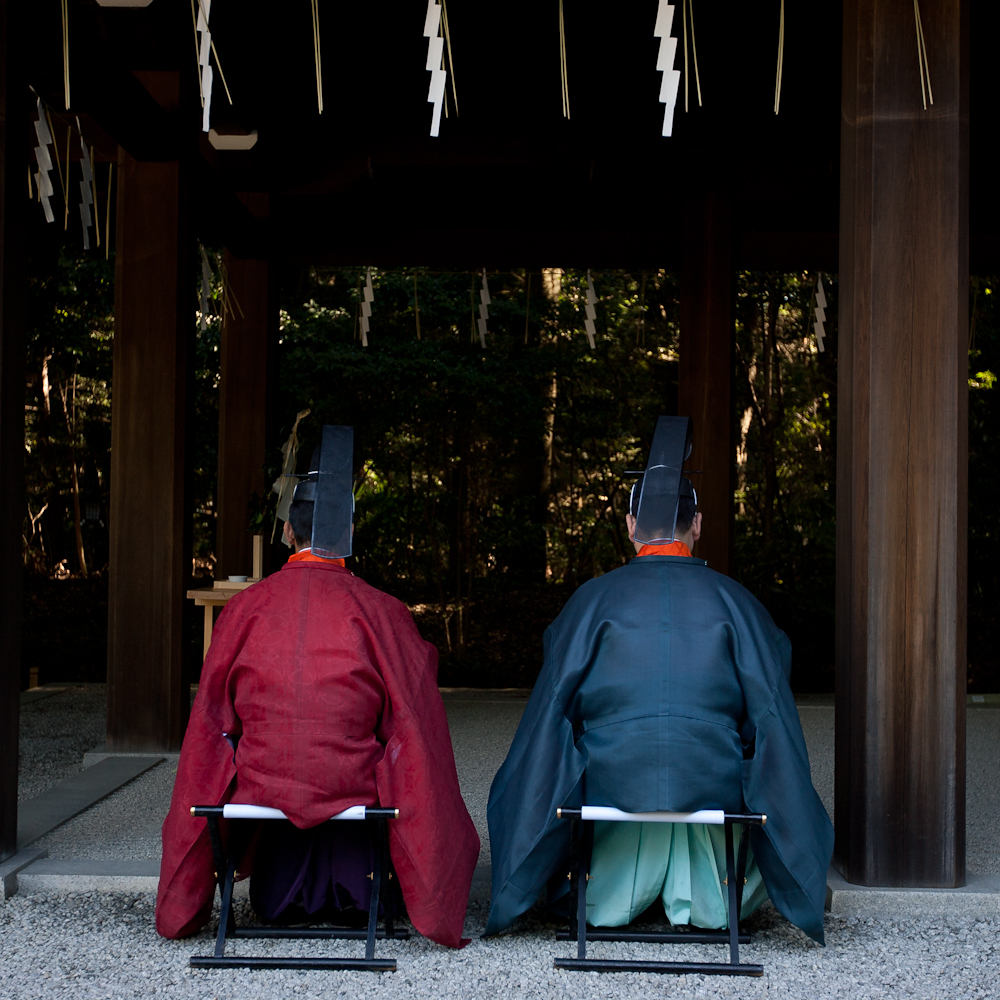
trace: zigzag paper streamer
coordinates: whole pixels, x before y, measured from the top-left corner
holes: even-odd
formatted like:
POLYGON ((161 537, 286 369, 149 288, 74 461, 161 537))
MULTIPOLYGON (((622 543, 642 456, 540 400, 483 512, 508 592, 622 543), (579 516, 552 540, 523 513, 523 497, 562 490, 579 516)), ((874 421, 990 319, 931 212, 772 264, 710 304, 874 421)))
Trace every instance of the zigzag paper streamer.
POLYGON ((199 244, 201 258, 202 276, 200 306, 200 330, 204 332, 207 327, 207 320, 211 304, 211 284, 212 270, 205 247, 199 244))
POLYGON ((586 297, 586 313, 585 326, 590 348, 595 349, 595 337, 596 329, 595 325, 596 311, 595 306, 598 300, 594 290, 592 278, 589 268, 587 274, 588 285, 586 297))
POLYGON ((481 346, 484 350, 486 347, 487 320, 489 316, 488 307, 491 302, 488 287, 485 267, 482 273, 483 277, 482 286, 480 294, 479 318, 477 322, 481 346))
POLYGON ((54 142, 48 126, 41 100, 37 98, 37 105, 38 118, 34 124, 39 145, 34 148, 39 170, 35 175, 35 179, 46 220, 49 224, 54 222, 54 214, 51 206, 50 199, 54 194, 54 190, 49 173, 53 167, 52 160, 47 147, 54 142))
POLYGON ((670 36, 675 7, 666 0, 660 0, 654 30, 654 37, 661 38, 656 68, 663 73, 659 97, 659 101, 665 104, 664 121, 661 135, 668 138, 672 133, 672 124, 681 75, 680 71, 673 68, 677 47, 677 38, 670 36))
POLYGON ((825 335, 825 311, 827 304, 821 276, 818 275, 815 298, 816 302, 815 313, 816 320, 814 324, 814 334, 816 339, 818 350, 821 353, 825 351, 824 343, 825 335))
POLYGON ((371 267, 366 269, 366 281, 364 289, 364 295, 362 303, 362 315, 360 321, 361 339, 363 348, 368 346, 369 319, 371 315, 371 304, 373 300, 373 289, 371 279, 371 267))
POLYGON ((80 131, 81 159, 83 179, 80 183, 82 199, 79 209, 81 218, 83 237, 83 246, 86 251, 90 249, 89 227, 93 225, 91 210, 93 203, 93 175, 90 152, 80 130, 79 117, 76 121, 78 133, 80 131))
POLYGON ((210 63, 211 43, 211 35, 209 27, 211 0, 198 0, 198 7, 197 29, 200 34, 199 63, 201 67, 202 77, 203 109, 203 132, 210 132, 210 116, 213 76, 213 70, 210 63))
POLYGON ((433 138, 438 136, 447 75, 446 71, 442 68, 444 39, 439 36, 441 17, 441 6, 434 0, 429 0, 423 33, 428 39, 428 51, 426 69, 432 73, 427 102, 434 104, 430 134, 433 138))

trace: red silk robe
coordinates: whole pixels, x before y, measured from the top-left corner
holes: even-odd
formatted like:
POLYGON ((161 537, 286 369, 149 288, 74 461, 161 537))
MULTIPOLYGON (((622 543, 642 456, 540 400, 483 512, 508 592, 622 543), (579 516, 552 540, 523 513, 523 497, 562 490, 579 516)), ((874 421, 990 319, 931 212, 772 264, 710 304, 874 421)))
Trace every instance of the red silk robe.
POLYGON ((398 806, 401 818, 389 822, 391 854, 411 922, 420 933, 444 945, 459 947, 471 882, 481 843, 461 796, 444 706, 437 688, 437 649, 422 639, 406 607, 334 563, 298 560, 231 599, 219 616, 184 740, 170 808, 162 833, 163 848, 156 913, 157 932, 171 939, 191 934, 209 920, 214 896, 214 864, 205 820, 191 817, 190 806, 235 801, 279 808, 300 828, 311 828, 352 804, 398 806), (241 734, 235 757, 223 733, 241 734))

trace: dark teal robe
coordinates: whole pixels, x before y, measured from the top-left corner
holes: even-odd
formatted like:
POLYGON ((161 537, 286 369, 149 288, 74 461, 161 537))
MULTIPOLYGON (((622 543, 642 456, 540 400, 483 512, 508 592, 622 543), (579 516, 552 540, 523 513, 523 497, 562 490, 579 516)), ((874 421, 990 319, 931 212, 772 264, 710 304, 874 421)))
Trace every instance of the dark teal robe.
POLYGON ((550 877, 565 870, 571 825, 556 818, 557 806, 607 805, 629 812, 716 810, 767 814, 766 826, 751 829, 751 843, 770 898, 784 916, 822 944, 827 872, 833 848, 833 826, 811 782, 807 752, 790 685, 791 647, 761 604, 740 584, 709 569, 703 560, 674 556, 643 556, 580 587, 545 633, 545 662, 507 757, 491 787, 488 810, 492 858, 492 903, 486 934, 497 933, 534 904, 550 877))

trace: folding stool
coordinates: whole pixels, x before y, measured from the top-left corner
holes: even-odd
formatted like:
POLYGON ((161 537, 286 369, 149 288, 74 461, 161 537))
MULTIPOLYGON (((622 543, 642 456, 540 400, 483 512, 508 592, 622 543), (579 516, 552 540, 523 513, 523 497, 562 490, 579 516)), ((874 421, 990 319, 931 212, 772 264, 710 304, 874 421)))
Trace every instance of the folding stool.
POLYGON ((702 810, 690 813, 626 813, 611 807, 585 805, 579 808, 557 808, 557 818, 572 820, 570 867, 570 931, 557 933, 557 940, 577 940, 578 954, 576 958, 558 958, 554 960, 555 967, 571 970, 656 972, 661 973, 760 976, 764 966, 739 962, 739 943, 749 943, 751 936, 739 933, 739 915, 742 903, 750 825, 765 825, 767 816, 760 814, 729 814, 719 810, 702 810), (698 823, 725 826, 729 924, 729 931, 677 932, 652 932, 588 930, 586 922, 586 894, 593 841, 593 825, 594 821, 698 823), (711 963, 631 960, 600 960, 586 958, 587 940, 665 943, 730 943, 730 959, 728 963, 711 963), (738 862, 734 861, 733 824, 743 826, 738 862))
POLYGON ((272 808, 243 804, 191 807, 192 816, 207 818, 221 899, 220 917, 214 956, 191 956, 190 966, 194 968, 304 969, 396 971, 396 959, 375 959, 374 952, 376 938, 408 939, 408 931, 395 928, 392 895, 387 891, 390 874, 386 821, 398 818, 398 808, 353 806, 332 817, 330 821, 367 821, 375 848, 376 863, 370 877, 373 882, 367 931, 343 928, 289 928, 256 926, 236 927, 232 901, 236 864, 236 856, 224 857, 219 819, 288 820, 284 812, 272 808), (366 939, 365 958, 339 957, 292 957, 228 956, 224 953, 227 938, 366 939), (377 930, 379 902, 383 903, 385 930, 377 930))

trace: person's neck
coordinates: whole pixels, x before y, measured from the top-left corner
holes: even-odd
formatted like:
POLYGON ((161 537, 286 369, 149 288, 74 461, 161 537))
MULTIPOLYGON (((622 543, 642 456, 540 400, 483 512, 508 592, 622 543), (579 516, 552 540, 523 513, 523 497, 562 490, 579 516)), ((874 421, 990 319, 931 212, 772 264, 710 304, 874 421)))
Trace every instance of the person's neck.
MULTIPOLYGON (((683 544, 687 547, 689 551, 693 552, 694 542, 691 531, 673 539, 673 542, 678 542, 683 544)), ((633 544, 637 555, 647 543, 633 541, 633 544)), ((672 542, 664 542, 655 544, 665 545, 672 544, 672 542)))

